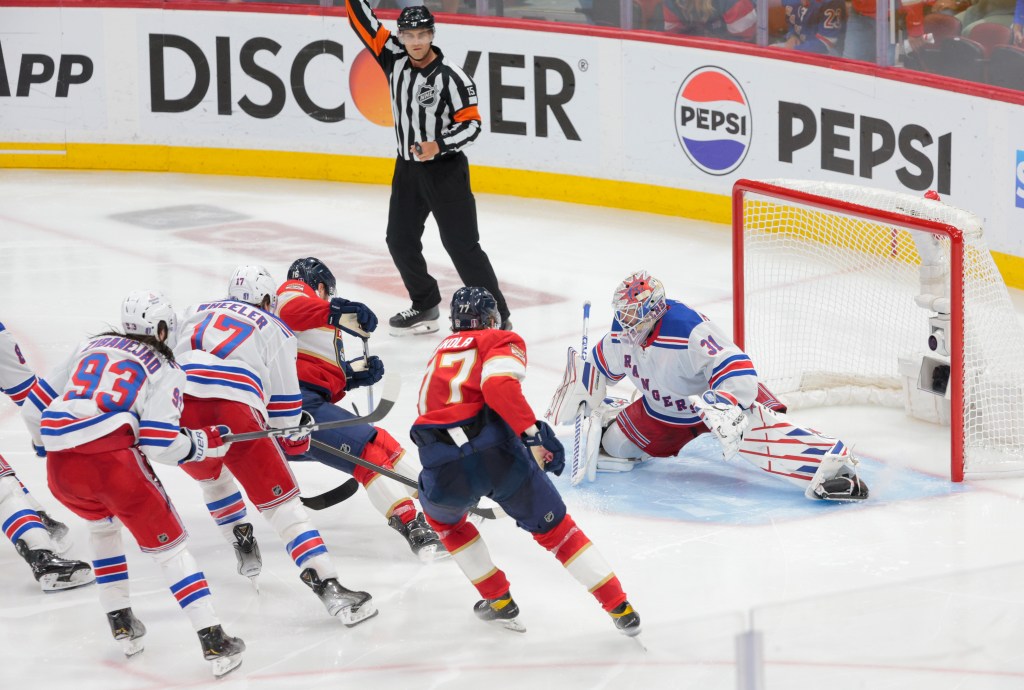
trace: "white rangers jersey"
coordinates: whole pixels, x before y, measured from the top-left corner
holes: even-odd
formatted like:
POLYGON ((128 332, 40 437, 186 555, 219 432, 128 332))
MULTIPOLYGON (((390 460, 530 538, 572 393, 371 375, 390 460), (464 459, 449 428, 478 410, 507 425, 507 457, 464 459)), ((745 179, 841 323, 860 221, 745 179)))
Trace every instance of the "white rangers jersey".
POLYGON ((27 401, 42 412, 57 395, 47 382, 38 378, 29 367, 16 341, 4 325, 0 322, 0 391, 7 395, 19 406, 27 401))
POLYGON ((628 377, 642 394, 644 407, 652 417, 669 424, 691 425, 701 423, 700 416, 689 406, 688 396, 699 395, 710 388, 731 395, 744 410, 753 403, 758 393, 758 378, 750 358, 704 315, 677 301, 667 300, 668 309, 643 345, 631 347, 619 339, 620 325, 614 320, 612 328, 593 349, 588 358, 608 380, 619 381, 628 377))
POLYGON ((243 403, 261 412, 271 427, 282 428, 298 425, 302 403, 296 371, 297 345, 295 336, 289 328, 275 316, 255 306, 233 299, 193 305, 188 309, 180 326, 175 355, 187 375, 186 393, 195 397, 231 400, 243 403))
POLYGON ((131 338, 115 335, 102 335, 84 341, 64 364, 54 371, 49 379, 59 395, 42 414, 39 426, 46 451, 71 449, 107 436, 122 427, 130 427, 140 448, 150 459, 169 464, 176 464, 191 451, 191 440, 179 432, 179 419, 183 403, 185 376, 178 365, 167 360, 145 344, 131 338))

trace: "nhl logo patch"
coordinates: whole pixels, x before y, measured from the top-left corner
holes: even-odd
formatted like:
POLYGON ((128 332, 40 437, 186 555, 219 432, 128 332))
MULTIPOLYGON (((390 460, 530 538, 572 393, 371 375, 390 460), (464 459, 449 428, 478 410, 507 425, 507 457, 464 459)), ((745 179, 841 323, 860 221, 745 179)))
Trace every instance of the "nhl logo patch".
POLYGON ((169 541, 169 537, 166 533, 162 533, 158 535, 157 534, 157 538, 160 543, 166 543, 169 541))
POLYGON ((339 449, 343 452, 351 454, 352 450, 352 449, 350 445, 346 443, 343 443, 340 447, 339 449))
POLYGON ((553 521, 554 517, 553 512, 548 512, 544 517, 545 522, 549 523, 553 521))
POLYGON ((424 107, 428 107, 436 105, 438 101, 438 92, 437 88, 431 85, 422 85, 418 91, 416 96, 418 104, 424 107))
POLYGON ((280 496, 284 493, 280 485, 274 485, 271 490, 274 496, 280 496))

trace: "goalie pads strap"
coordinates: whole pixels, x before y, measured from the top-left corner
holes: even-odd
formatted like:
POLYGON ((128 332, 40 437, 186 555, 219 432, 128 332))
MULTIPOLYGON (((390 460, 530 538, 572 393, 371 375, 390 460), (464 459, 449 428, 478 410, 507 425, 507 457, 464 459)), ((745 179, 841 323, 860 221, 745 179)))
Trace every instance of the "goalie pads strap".
POLYGON ((585 404, 585 414, 589 415, 604 398, 607 387, 607 380, 592 363, 583 361, 579 354, 574 348, 570 347, 567 353, 566 368, 561 385, 556 390, 545 416, 552 425, 571 423, 574 419, 580 404, 585 404))

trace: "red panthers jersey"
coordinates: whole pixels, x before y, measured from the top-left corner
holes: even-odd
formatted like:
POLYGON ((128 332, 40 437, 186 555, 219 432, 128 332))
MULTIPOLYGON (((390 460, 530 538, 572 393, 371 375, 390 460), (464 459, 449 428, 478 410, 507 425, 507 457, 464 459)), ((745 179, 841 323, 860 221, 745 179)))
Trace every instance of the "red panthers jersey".
POLYGON ((419 416, 414 425, 432 427, 451 427, 466 424, 479 414, 485 404, 504 419, 516 434, 520 434, 536 422, 536 416, 523 395, 520 382, 525 376, 527 360, 526 347, 521 337, 513 332, 494 329, 460 331, 447 337, 435 350, 420 388, 418 408, 419 416))
POLYGON ((296 334, 298 341, 298 352, 297 369, 299 382, 325 391, 332 402, 338 402, 345 394, 346 378, 339 362, 346 360, 341 332, 327 324, 331 304, 318 296, 314 290, 302 281, 288 280, 277 291, 278 297, 277 316, 296 334))

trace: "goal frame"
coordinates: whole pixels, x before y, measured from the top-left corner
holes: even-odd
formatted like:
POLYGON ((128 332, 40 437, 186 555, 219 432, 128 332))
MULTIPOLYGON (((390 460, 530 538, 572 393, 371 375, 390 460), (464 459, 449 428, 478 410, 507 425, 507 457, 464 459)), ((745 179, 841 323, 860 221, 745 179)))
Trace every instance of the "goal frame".
POLYGON ((867 221, 874 221, 943 236, 950 240, 950 380, 950 475, 952 482, 963 482, 965 468, 963 418, 963 379, 964 375, 963 334, 963 265, 964 243, 963 231, 954 225, 855 204, 770 183, 747 179, 740 179, 734 183, 732 194, 732 239, 733 325, 734 341, 741 349, 745 349, 745 282, 744 277, 745 255, 743 238, 744 232, 744 200, 748 191, 781 202, 794 202, 826 212, 835 211, 867 221))

